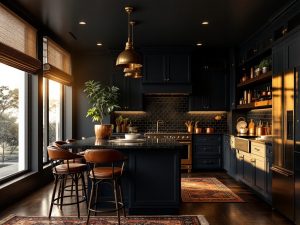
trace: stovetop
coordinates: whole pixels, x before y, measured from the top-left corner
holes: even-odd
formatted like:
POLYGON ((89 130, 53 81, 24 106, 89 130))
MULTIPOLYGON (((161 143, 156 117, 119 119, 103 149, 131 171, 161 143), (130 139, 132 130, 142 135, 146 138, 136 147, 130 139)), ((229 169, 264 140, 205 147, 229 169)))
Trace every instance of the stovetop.
POLYGON ((191 140, 192 138, 192 134, 183 132, 160 132, 156 133, 156 132, 153 133, 149 132, 144 134, 145 137, 150 139, 151 138, 163 138, 167 139, 184 140, 191 140))

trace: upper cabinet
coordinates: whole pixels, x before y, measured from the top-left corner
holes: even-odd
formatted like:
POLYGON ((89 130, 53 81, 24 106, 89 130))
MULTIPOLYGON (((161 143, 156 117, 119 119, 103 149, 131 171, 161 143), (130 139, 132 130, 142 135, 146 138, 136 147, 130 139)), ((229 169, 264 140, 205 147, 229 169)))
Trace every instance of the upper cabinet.
POLYGON ((189 84, 191 81, 191 58, 190 54, 183 52, 168 52, 160 50, 154 50, 150 51, 144 51, 144 61, 143 68, 144 74, 143 83, 146 84, 189 84))
POLYGON ((228 50, 222 51, 215 51, 212 49, 209 49, 197 52, 193 55, 192 66, 192 94, 189 99, 189 111, 210 110, 227 110, 229 101, 228 96, 229 75, 228 60, 228 50))
POLYGON ((143 110, 143 104, 142 99, 143 101, 142 88, 142 81, 141 79, 137 79, 129 78, 124 76, 123 72, 118 69, 116 69, 113 74, 112 79, 112 84, 120 89, 119 92, 120 93, 119 97, 119 101, 120 109, 117 110, 121 110, 128 111, 139 110, 143 110))

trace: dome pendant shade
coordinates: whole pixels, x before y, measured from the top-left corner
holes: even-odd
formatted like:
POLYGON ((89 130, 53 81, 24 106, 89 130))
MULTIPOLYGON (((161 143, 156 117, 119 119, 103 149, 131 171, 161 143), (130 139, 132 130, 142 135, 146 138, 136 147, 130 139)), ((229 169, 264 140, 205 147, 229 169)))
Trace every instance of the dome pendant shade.
MULTIPOLYGON (((116 66, 122 67, 123 68, 127 68, 131 70, 131 71, 142 67, 142 62, 141 58, 138 53, 134 50, 133 45, 133 26, 135 23, 134 21, 130 21, 130 16, 133 10, 133 8, 131 7, 125 7, 125 11, 127 12, 128 16, 128 40, 126 43, 125 50, 120 53, 117 58, 116 62, 116 66)), ((127 75, 130 76, 130 74, 127 75)))
MULTIPOLYGON (((135 64, 135 67, 142 67, 141 59, 138 53, 132 48, 127 48, 119 54, 116 61, 116 65, 121 67, 126 68, 130 67, 130 64, 135 64)), ((127 47, 127 44, 126 45, 127 47)))

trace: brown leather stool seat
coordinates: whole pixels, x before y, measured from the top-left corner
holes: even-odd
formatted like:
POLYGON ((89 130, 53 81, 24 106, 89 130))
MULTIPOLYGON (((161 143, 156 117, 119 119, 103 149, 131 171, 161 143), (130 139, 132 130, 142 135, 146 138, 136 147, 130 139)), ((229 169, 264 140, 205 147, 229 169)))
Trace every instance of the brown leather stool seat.
POLYGON ((123 197, 121 185, 121 177, 123 173, 124 164, 126 159, 125 155, 119 151, 111 149, 89 149, 85 151, 85 158, 88 165, 89 173, 89 177, 92 183, 92 187, 90 195, 88 210, 87 225, 89 222, 90 214, 91 212, 98 213, 104 212, 117 211, 118 223, 120 225, 120 215, 119 210, 123 209, 123 213, 124 217, 126 217, 124 205, 123 201, 123 197), (106 182, 112 183, 114 194, 114 199, 115 209, 97 210, 98 200, 98 188, 100 184, 106 182), (93 197, 95 202, 92 204, 93 197), (106 165, 108 164, 112 165, 109 167, 106 165))
POLYGON ((47 151, 48 149, 48 154, 51 161, 52 167, 52 171, 55 179, 50 208, 49 213, 49 219, 51 216, 53 205, 59 205, 61 210, 63 205, 71 205, 76 204, 77 206, 78 217, 80 217, 79 203, 84 202, 87 204, 87 198, 85 182, 84 176, 84 172, 86 172, 86 164, 78 163, 71 162, 79 156, 66 150, 60 148, 56 146, 48 146, 47 151), (65 195, 66 187, 67 180, 68 178, 72 180, 72 185, 68 185, 72 187, 71 195, 65 195), (81 189, 84 193, 79 197, 79 181, 81 178, 81 189), (73 200, 73 185, 75 188, 76 200, 73 200), (72 202, 64 203, 64 198, 70 198, 72 202), (56 197, 57 187, 59 183, 59 189, 56 197))

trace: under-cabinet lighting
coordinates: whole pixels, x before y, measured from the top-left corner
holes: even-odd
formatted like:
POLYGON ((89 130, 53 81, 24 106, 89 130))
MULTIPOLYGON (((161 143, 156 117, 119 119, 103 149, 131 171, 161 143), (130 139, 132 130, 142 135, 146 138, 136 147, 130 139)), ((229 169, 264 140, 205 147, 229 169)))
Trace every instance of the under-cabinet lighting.
POLYGON ((208 21, 204 21, 200 24, 204 25, 208 25, 210 23, 208 21))
POLYGON ((200 43, 195 44, 198 46, 202 46, 204 44, 200 43))
POLYGON ((102 43, 98 42, 97 43, 96 45, 98 46, 102 46, 102 43))
POLYGON ((189 111, 186 113, 191 114, 199 114, 197 115, 202 114, 215 114, 228 113, 225 111, 189 111))
POLYGON ((84 21, 79 21, 79 25, 85 25, 88 24, 84 21))
POLYGON ((146 112, 144 111, 116 111, 113 113, 118 114, 129 114, 133 115, 136 114, 134 115, 142 114, 146 114, 146 112))
POLYGON ((267 108, 265 109, 255 109, 249 110, 252 112, 261 112, 272 111, 272 108, 267 108))

